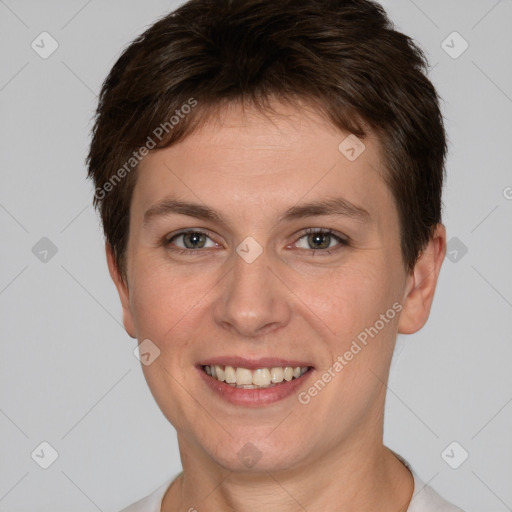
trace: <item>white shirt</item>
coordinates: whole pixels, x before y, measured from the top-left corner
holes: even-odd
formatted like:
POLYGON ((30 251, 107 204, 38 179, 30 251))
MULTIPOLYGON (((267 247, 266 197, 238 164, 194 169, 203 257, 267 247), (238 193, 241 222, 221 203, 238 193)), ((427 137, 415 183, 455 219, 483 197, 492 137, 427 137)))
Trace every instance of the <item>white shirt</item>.
MULTIPOLYGON (((414 479, 414 485, 413 496, 406 512, 463 512, 462 510, 449 503, 442 498, 429 486, 423 483, 415 472, 409 467, 414 479)), ((119 512, 161 512, 161 506, 164 495, 167 490, 176 477, 167 480, 149 495, 119 512)))

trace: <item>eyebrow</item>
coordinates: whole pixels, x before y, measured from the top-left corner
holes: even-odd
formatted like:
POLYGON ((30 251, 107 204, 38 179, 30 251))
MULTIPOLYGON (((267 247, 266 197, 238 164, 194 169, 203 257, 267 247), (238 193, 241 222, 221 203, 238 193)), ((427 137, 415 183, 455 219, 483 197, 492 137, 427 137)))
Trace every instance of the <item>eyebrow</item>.
POLYGON ((366 223, 371 220, 371 215, 367 210, 359 206, 357 206, 345 199, 337 196, 336 198, 326 199, 298 205, 292 207, 279 217, 279 221, 287 221, 302 218, 315 216, 340 215, 348 217, 361 222, 366 223))
POLYGON ((195 203, 177 200, 164 200, 153 205, 145 212, 143 221, 144 225, 148 224, 153 218, 161 216, 166 216, 174 214, 179 214, 197 218, 199 219, 213 221, 224 224, 222 216, 214 210, 206 206, 195 203))
MULTIPOLYGON (((371 216, 369 212, 363 208, 355 205, 344 198, 338 197, 334 198, 316 201, 293 206, 279 216, 278 221, 280 222, 316 216, 341 215, 363 223, 367 223, 371 220, 371 216)), ((153 218, 175 214, 179 214, 215 222, 225 225, 227 224, 221 214, 214 210, 206 206, 196 203, 184 201, 168 199, 157 203, 150 207, 144 214, 144 225, 147 225, 153 218)))

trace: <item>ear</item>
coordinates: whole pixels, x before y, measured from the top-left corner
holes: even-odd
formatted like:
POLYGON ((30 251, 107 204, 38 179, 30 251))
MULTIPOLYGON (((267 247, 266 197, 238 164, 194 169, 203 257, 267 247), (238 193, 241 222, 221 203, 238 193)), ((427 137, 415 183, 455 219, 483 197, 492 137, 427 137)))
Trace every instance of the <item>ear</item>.
POLYGON ((136 338, 133 317, 131 310, 129 296, 129 292, 127 284, 122 276, 117 264, 112 247, 107 241, 105 247, 108 267, 110 275, 115 285, 119 295, 123 312, 123 323, 126 331, 131 338, 136 338))
POLYGON ((438 224, 434 233, 427 246, 421 254, 413 269, 407 279, 406 294, 402 302, 403 308, 400 317, 398 328, 398 332, 404 334, 411 334, 421 329, 428 319, 440 270, 446 253, 446 232, 445 228, 442 224, 438 224))

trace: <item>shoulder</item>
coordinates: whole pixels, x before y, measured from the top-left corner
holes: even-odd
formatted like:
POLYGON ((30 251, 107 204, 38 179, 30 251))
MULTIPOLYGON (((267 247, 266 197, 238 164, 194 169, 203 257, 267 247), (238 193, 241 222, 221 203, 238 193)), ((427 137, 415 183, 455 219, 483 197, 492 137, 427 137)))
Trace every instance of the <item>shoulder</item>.
POLYGON ((411 471, 414 478, 414 489, 412 498, 407 512, 463 512, 461 509, 443 499, 434 489, 424 483, 414 471, 411 471))
POLYGON ((409 463, 401 456, 397 453, 391 450, 394 455, 402 462, 411 473, 413 477, 414 483, 413 495, 410 503, 407 512, 464 512, 459 508, 448 502, 443 498, 432 488, 421 480, 418 474, 414 471, 409 463))
POLYGON ((176 475, 164 482, 150 494, 125 508, 119 512, 161 512, 161 504, 166 491, 177 477, 176 475))

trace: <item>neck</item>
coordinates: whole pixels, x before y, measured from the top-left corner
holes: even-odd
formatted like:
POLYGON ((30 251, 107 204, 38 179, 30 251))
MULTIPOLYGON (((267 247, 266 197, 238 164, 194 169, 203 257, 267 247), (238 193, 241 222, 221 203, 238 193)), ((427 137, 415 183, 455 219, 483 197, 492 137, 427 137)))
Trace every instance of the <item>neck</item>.
POLYGON ((203 460, 197 453, 193 456, 186 456, 195 452, 180 439, 180 450, 182 454, 183 472, 164 496, 161 512, 192 511, 211 512, 221 510, 243 510, 247 512, 260 511, 264 509, 291 512, 301 511, 316 512, 330 510, 344 512, 370 512, 376 510, 383 512, 406 512, 413 493, 413 478, 409 471, 382 442, 372 443, 362 437, 359 443, 350 443, 350 450, 340 447, 291 470, 271 472, 233 472, 203 460))

